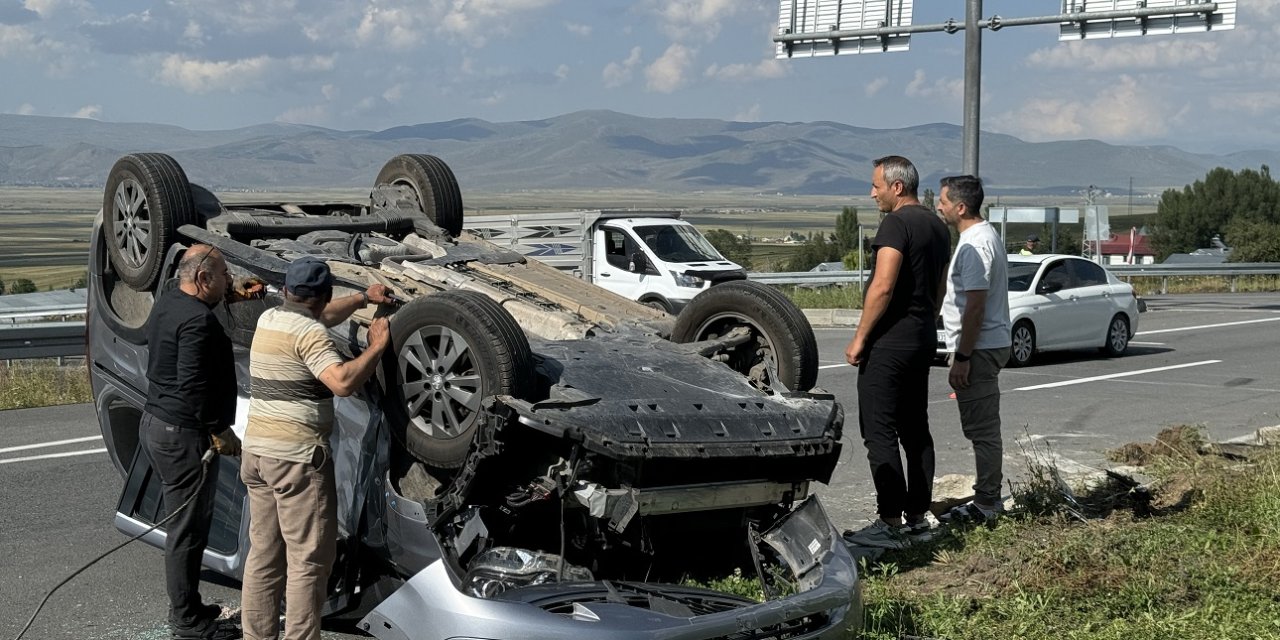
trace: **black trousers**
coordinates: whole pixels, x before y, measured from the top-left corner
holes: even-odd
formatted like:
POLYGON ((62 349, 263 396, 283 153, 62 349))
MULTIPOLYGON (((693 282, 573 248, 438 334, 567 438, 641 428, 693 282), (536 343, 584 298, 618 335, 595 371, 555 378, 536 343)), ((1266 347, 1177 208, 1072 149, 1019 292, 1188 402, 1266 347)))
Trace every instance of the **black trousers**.
POLYGON ((210 446, 210 437, 205 430, 188 428, 170 424, 145 412, 140 424, 139 433, 143 452, 162 481, 163 503, 167 515, 191 499, 191 504, 164 527, 167 532, 165 551, 166 590, 170 601, 170 624, 174 629, 185 630, 201 629, 210 625, 209 611, 202 604, 199 588, 202 557, 207 544, 212 519, 215 485, 212 468, 201 483, 201 458, 210 446))
POLYGON ((928 349, 914 351, 877 348, 873 346, 859 368, 858 384, 859 424, 877 494, 877 513, 883 519, 922 514, 927 511, 932 499, 932 486, 935 467, 935 453, 928 420, 928 377, 935 349, 931 344, 928 349))

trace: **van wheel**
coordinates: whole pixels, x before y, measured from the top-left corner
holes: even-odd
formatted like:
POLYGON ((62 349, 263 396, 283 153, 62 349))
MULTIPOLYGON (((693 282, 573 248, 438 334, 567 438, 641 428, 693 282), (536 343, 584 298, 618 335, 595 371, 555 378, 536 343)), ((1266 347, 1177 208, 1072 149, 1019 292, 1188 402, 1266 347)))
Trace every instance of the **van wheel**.
POLYGON ((416 196, 420 210, 435 224, 455 237, 461 233, 463 218, 463 203, 458 183, 451 169, 439 157, 422 154, 402 154, 394 157, 383 166, 376 178, 375 185, 392 185, 409 187, 416 196))
POLYGON ((124 156, 117 161, 110 171, 104 192, 103 221, 108 251, 112 266, 121 279, 131 287, 139 291, 151 289, 158 277, 166 252, 176 239, 178 228, 185 224, 198 224, 199 219, 190 184, 184 171, 172 157, 159 153, 138 153, 124 156))
POLYGON ((778 390, 779 386, 792 391, 808 391, 816 384, 818 360, 816 341, 811 326, 803 314, 786 296, 769 286, 746 280, 737 280, 713 286, 696 296, 678 316, 672 332, 672 341, 679 343, 695 342, 718 338, 739 327, 747 327, 752 338, 722 354, 730 367, 748 377, 758 386, 778 390))
POLYGON ((440 468, 456 468, 462 466, 482 415, 482 399, 495 395, 527 396, 533 374, 532 354, 526 336, 511 315, 499 304, 481 293, 448 289, 409 302, 391 317, 389 353, 394 355, 394 372, 385 367, 389 415, 393 429, 409 452, 425 464, 440 468))

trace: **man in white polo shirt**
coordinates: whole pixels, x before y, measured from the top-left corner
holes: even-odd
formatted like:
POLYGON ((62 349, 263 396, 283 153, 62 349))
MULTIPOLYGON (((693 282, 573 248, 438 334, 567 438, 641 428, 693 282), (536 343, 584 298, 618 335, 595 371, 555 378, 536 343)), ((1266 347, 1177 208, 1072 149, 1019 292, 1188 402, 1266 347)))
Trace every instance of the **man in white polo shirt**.
POLYGON ((955 508, 940 518, 944 522, 967 521, 991 521, 1001 510, 1002 460, 1003 454, 1001 434, 999 372, 1009 358, 1011 342, 1008 302, 1007 258, 1003 241, 981 214, 984 193, 981 181, 973 175, 942 178, 939 199, 939 211, 946 222, 960 233, 948 273, 942 315, 950 357, 949 383, 955 392, 964 434, 974 448, 977 479, 973 501, 955 508))

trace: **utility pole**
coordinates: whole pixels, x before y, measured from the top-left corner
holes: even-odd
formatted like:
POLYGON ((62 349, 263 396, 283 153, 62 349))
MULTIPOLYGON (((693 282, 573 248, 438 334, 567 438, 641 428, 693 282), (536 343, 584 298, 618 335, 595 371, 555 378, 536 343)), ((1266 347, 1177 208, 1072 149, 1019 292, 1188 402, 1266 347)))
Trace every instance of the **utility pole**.
POLYGON ((912 1, 908 0, 783 0, 780 4, 779 31, 774 37, 777 58, 810 57, 907 51, 911 34, 965 31, 963 146, 964 173, 979 176, 982 28, 996 32, 1004 27, 1055 24, 1060 28, 1059 41, 1233 29, 1235 24, 1236 0, 1141 0, 1134 9, 1100 10, 1093 8, 1107 3, 1081 0, 1061 0, 1061 13, 1054 15, 1003 19, 1000 15, 981 20, 982 0, 966 0, 964 22, 949 19, 941 24, 911 24, 912 1))

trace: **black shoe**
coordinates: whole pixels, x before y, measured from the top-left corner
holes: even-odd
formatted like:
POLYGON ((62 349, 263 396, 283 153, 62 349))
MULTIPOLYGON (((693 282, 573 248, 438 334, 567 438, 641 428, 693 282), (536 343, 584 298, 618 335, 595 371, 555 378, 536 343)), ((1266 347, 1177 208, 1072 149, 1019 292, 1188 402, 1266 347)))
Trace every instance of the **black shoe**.
POLYGON ((172 629, 172 640, 239 640, 243 637, 241 630, 236 626, 225 621, 212 621, 200 629, 172 629))
POLYGON ((213 621, 221 618, 223 610, 222 605, 215 603, 207 603, 201 605, 199 609, 200 615, 199 614, 200 619, 213 621))

